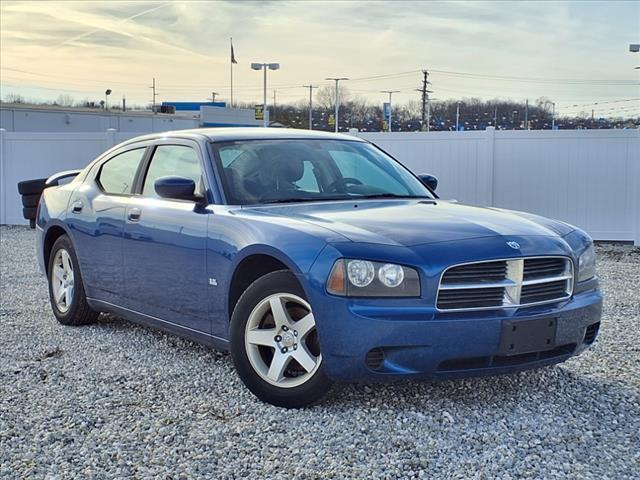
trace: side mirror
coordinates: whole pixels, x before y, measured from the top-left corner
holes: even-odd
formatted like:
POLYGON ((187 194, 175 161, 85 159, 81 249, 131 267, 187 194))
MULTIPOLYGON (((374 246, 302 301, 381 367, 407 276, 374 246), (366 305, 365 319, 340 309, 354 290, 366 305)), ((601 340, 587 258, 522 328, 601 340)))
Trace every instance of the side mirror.
POLYGON ((160 178, 155 181, 154 186, 156 192, 160 197, 169 199, 188 200, 195 201, 197 200, 194 194, 196 186, 194 181, 191 179, 175 176, 168 176, 160 178))
POLYGON ((435 191, 437 187, 438 183, 438 179, 434 176, 429 174, 420 174, 422 175, 418 175, 418 177, 425 186, 426 186, 433 191, 435 191))

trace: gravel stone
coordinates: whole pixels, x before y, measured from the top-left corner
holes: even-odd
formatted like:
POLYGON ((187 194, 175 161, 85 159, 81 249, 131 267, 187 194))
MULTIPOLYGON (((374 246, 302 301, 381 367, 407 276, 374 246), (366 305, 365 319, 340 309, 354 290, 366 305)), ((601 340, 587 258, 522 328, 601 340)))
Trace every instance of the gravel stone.
POLYGON ((228 355, 106 314, 94 325, 74 328, 59 325, 50 311, 45 278, 38 272, 34 251, 35 233, 24 227, 0 227, 0 478, 92 479, 97 478, 335 479, 348 478, 394 479, 579 478, 618 479, 640 477, 640 249, 625 245, 598 245, 598 270, 606 300, 600 338, 591 350, 558 366, 508 376, 429 383, 402 382, 394 384, 338 386, 322 404, 303 410, 289 411, 260 403, 240 384, 228 355))

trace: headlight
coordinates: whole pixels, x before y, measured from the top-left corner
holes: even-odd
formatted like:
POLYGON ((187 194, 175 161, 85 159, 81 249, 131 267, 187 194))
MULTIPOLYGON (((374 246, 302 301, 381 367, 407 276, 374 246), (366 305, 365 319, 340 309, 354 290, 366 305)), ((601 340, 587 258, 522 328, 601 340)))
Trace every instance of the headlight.
POLYGON ((596 276, 596 260, 595 249, 592 243, 579 257, 578 274, 578 282, 586 281, 596 276))
POLYGON ((420 297, 420 285, 419 276, 416 270, 408 267, 389 263, 382 263, 356 259, 339 259, 334 265, 327 281, 327 291, 333 295, 360 297, 420 297))

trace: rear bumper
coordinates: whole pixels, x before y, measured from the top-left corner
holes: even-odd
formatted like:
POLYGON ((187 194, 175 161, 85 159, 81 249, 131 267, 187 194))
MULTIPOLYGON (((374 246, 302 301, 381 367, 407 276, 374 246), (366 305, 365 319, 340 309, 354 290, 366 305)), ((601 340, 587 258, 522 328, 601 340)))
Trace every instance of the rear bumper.
POLYGON ((597 334, 602 310, 602 296, 598 289, 574 295, 571 300, 558 304, 517 309, 444 314, 415 303, 365 302, 322 295, 321 309, 315 309, 324 363, 328 375, 336 381, 381 381, 402 378, 449 378, 479 376, 509 373, 561 362, 582 352, 592 344, 597 334), (500 350, 503 321, 507 320, 519 322, 533 319, 554 319, 557 324, 554 344, 540 351, 506 356, 500 350))

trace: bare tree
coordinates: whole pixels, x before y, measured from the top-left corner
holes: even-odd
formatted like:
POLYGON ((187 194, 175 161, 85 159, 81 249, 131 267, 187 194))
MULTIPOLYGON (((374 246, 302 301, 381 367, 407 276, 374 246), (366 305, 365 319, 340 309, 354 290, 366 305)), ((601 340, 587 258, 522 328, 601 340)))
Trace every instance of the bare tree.
POLYGON ((75 105, 75 100, 72 95, 64 94, 60 94, 54 104, 55 105, 57 105, 67 107, 71 107, 75 105))
MULTIPOLYGON (((318 107, 327 111, 331 111, 335 106, 335 85, 323 85, 318 88, 316 95, 316 103, 318 107)), ((340 84, 339 91, 339 97, 340 104, 344 104, 349 101, 350 95, 348 88, 340 84)))
POLYGON ((21 95, 14 93, 10 93, 6 95, 5 96, 5 102, 8 103, 21 104, 26 103, 26 102, 25 98, 21 95))

